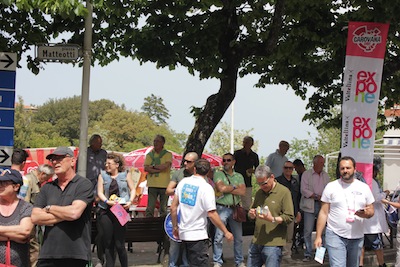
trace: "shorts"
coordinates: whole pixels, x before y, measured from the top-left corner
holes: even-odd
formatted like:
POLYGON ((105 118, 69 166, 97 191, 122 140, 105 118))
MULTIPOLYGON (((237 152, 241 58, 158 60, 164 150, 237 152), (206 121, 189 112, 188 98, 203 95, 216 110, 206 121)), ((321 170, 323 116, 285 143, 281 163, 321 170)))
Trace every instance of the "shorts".
POLYGON ((368 250, 374 250, 372 251, 383 249, 383 245, 382 234, 380 233, 378 234, 365 234, 364 237, 364 248, 368 250))

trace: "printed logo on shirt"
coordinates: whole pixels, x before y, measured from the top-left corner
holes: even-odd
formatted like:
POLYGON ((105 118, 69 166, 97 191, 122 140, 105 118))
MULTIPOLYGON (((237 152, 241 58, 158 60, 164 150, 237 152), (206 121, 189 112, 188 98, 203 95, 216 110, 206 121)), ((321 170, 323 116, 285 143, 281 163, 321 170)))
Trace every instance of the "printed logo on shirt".
POLYGON ((196 201, 197 197, 197 193, 199 189, 199 186, 192 185, 188 184, 185 184, 182 189, 181 197, 180 202, 186 204, 190 206, 195 206, 196 201))

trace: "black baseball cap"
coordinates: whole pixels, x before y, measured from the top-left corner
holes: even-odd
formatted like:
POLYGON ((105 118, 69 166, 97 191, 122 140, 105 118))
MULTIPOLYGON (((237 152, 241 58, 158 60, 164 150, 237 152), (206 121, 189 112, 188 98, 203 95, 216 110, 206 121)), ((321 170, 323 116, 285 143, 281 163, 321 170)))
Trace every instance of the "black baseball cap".
POLYGON ((50 160, 55 156, 63 156, 70 155, 68 156, 74 157, 74 154, 72 150, 68 147, 60 147, 62 146, 58 147, 50 154, 46 156, 46 159, 50 160))
POLYGON ((16 170, 12 170, 14 169, 8 170, 8 169, 4 171, 4 172, 0 177, 0 181, 12 181, 13 183, 22 185, 23 183, 22 176, 20 172, 16 170))

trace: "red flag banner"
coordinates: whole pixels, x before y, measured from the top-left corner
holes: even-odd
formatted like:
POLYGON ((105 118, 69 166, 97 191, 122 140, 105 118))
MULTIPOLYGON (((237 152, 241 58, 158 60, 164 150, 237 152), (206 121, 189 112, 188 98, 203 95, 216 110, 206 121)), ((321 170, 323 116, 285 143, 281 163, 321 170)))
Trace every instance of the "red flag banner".
POLYGON ((371 185, 374 147, 376 125, 378 104, 382 78, 383 64, 386 48, 386 42, 389 26, 389 24, 362 22, 350 22, 348 28, 348 35, 345 68, 343 83, 342 130, 342 135, 341 150, 342 156, 351 156, 357 161, 357 170, 361 172, 369 185, 371 185))

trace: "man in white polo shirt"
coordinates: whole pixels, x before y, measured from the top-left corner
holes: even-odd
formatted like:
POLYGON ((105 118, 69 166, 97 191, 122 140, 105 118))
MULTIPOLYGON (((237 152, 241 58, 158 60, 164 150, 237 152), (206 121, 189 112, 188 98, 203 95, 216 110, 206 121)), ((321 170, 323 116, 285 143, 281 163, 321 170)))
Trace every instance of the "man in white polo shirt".
POLYGON ((322 233, 326 225, 325 241, 327 250, 329 255, 329 262, 331 267, 359 267, 359 260, 364 239, 363 222, 365 218, 371 218, 374 214, 374 209, 373 205, 374 199, 371 190, 367 184, 355 179, 355 170, 356 164, 354 158, 345 156, 340 159, 339 163, 339 167, 341 178, 329 183, 325 188, 322 194, 321 199, 322 204, 318 218, 317 225, 316 239, 314 243, 316 248, 322 247, 322 233))

